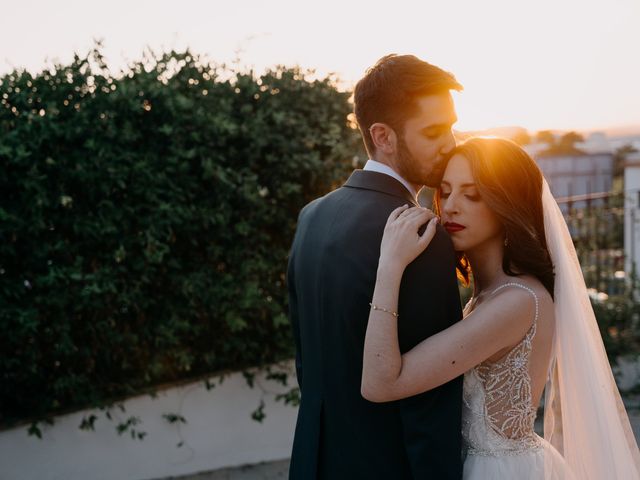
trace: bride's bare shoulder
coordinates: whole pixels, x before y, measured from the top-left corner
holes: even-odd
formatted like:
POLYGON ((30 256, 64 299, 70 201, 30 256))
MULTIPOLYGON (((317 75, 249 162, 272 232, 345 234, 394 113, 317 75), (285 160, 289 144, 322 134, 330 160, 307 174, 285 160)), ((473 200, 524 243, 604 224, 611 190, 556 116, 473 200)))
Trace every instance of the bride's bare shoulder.
POLYGON ((553 299, 552 296, 542 283, 542 282, 535 277, 527 275, 519 276, 515 281, 515 283, 520 283, 534 291, 539 300, 553 303, 553 299))
POLYGON ((494 361, 501 358, 522 340, 524 336, 531 328, 535 318, 535 300, 530 291, 534 292, 537 299, 538 310, 536 338, 549 340, 554 328, 554 306, 552 296, 537 278, 528 276, 515 277, 509 282, 526 287, 526 289, 515 286, 501 289, 494 297, 487 302, 487 307, 495 309, 508 308, 504 312, 508 318, 509 328, 517 332, 513 338, 514 340, 490 358, 489 361, 494 361))
POLYGON ((535 277, 527 275, 523 275, 514 279, 513 283, 518 283, 528 288, 535 293, 538 300, 539 310, 539 320, 553 323, 554 319, 554 301, 552 295, 545 287, 540 280, 535 277))
POLYGON ((520 324, 521 328, 529 329, 534 320, 536 308, 536 298, 538 309, 538 322, 542 321, 545 323, 553 323, 553 319, 554 305, 552 296, 542 283, 536 277, 523 275, 509 279, 504 288, 499 288, 486 302, 485 309, 492 311, 501 310, 515 323, 520 324), (535 298, 531 293, 535 293, 535 298))

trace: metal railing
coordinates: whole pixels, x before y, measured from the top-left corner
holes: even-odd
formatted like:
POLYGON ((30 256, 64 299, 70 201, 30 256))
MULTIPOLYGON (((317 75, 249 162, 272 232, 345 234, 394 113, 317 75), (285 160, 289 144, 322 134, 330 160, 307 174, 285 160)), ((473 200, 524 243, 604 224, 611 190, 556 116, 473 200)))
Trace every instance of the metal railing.
POLYGON ((581 264, 586 284, 601 295, 619 295, 625 293, 626 284, 624 240, 625 210, 625 200, 623 192, 596 192, 594 193, 555 198, 565 217, 581 264))

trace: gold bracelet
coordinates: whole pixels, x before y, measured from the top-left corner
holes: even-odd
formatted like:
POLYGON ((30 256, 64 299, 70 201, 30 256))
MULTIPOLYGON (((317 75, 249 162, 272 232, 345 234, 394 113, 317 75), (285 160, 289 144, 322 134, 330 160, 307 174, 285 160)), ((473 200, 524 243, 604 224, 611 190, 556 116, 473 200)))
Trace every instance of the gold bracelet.
POLYGON ((369 304, 373 310, 377 310, 382 311, 386 313, 390 314, 396 318, 399 318, 399 314, 397 312, 385 309, 386 308, 379 307, 373 304, 374 303, 369 303, 369 304))

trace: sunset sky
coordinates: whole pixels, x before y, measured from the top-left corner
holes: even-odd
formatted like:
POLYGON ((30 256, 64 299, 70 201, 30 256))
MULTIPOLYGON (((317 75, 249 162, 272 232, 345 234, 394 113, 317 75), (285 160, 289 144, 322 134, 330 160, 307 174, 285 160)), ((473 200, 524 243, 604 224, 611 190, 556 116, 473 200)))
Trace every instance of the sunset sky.
POLYGON ((350 88, 370 65, 388 52, 411 53, 454 73, 466 89, 455 96, 460 120, 456 127, 462 130, 518 125, 531 129, 591 129, 640 125, 640 0, 474 0, 409 2, 405 0, 389 2, 336 1, 308 2, 303 0, 218 2, 213 1, 115 0, 97 5, 77 0, 58 2, 27 0, 3 5, 3 27, 0 31, 0 75, 20 66, 36 72, 44 67, 46 58, 69 62, 74 51, 87 52, 96 37, 104 40, 106 57, 113 68, 121 68, 128 60, 139 59, 146 45, 158 50, 191 48, 194 52, 206 54, 215 62, 230 62, 239 54, 242 64, 258 70, 278 64, 315 68, 320 73, 336 72, 342 80, 344 88, 350 88))

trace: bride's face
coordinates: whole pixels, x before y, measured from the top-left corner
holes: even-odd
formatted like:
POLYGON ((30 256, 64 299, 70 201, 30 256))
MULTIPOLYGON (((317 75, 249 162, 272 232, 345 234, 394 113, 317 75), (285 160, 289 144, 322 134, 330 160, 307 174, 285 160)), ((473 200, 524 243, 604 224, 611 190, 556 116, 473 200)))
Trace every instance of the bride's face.
POLYGON ((468 252, 495 242, 502 246, 504 234, 502 225, 497 216, 482 199, 475 183, 469 161, 463 155, 454 155, 450 160, 446 168, 440 188, 441 208, 441 219, 442 223, 451 236, 455 250, 468 252))

